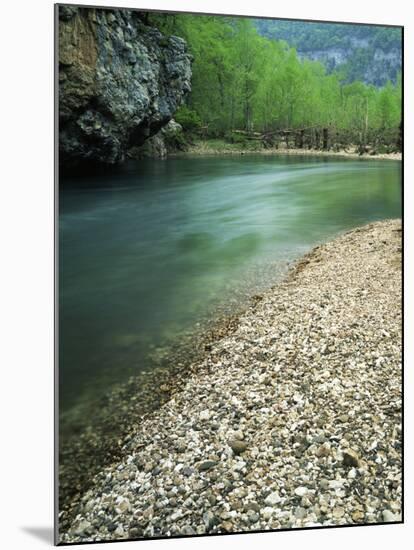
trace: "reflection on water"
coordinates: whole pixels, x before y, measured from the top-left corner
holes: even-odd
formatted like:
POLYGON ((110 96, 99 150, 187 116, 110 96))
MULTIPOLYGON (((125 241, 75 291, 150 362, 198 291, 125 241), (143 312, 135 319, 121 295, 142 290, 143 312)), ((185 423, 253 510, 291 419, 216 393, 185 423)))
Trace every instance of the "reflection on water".
POLYGON ((63 409, 68 409, 85 395, 103 391, 112 384, 147 367, 150 350, 186 330, 208 314, 212 315, 216 306, 243 300, 237 289, 263 288, 273 283, 289 262, 317 243, 347 229, 375 220, 400 216, 400 162, 344 160, 338 158, 249 156, 225 158, 186 158, 131 163, 102 175, 63 181, 60 194, 59 247, 60 402, 63 409))

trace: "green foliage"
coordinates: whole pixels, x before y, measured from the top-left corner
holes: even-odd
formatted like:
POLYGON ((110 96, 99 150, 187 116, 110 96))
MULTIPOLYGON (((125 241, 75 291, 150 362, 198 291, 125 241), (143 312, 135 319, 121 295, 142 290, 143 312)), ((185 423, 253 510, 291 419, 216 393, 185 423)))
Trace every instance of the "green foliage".
MULTIPOLYGON (((237 129, 249 132, 269 132, 279 129, 320 128, 329 127, 333 129, 353 131, 361 139, 370 132, 398 128, 401 116, 401 79, 397 78, 396 85, 388 81, 381 89, 358 81, 350 83, 348 77, 354 68, 348 67, 345 72, 327 73, 325 66, 318 62, 300 59, 295 50, 282 40, 269 39, 259 35, 252 19, 181 14, 177 15, 153 15, 162 31, 184 37, 194 58, 193 65, 192 91, 187 103, 177 111, 175 118, 187 132, 194 133, 203 126, 203 136, 224 137, 231 143, 245 143, 246 137, 232 131, 237 129)), ((368 27, 356 27, 352 33, 344 32, 352 27, 341 25, 328 25, 336 32, 335 37, 342 45, 352 39, 365 39, 368 27)), ((325 25, 311 24, 314 28, 312 47, 325 40, 325 25)), ((368 63, 366 51, 360 47, 356 63, 368 63)), ((310 23, 300 23, 297 28, 302 29, 304 38, 310 23)), ((282 29, 293 22, 279 22, 282 29)), ((378 39, 385 40, 376 30, 378 39)), ((298 44, 302 40, 299 33, 298 44)))
POLYGON ((191 109, 185 105, 182 105, 176 112, 174 117, 176 121, 182 126, 184 130, 192 132, 192 131, 196 130, 201 127, 202 123, 200 117, 196 111, 191 109))
POLYGON ((376 108, 377 108, 377 116, 380 127, 385 128, 390 128, 398 125, 400 118, 400 114, 396 100, 399 97, 394 88, 389 81, 386 86, 379 91, 376 108))
POLYGON ((257 19, 255 25, 261 35, 273 39, 286 41, 304 55, 316 55, 325 65, 329 72, 341 70, 343 79, 349 83, 355 80, 360 80, 372 83, 378 86, 384 85, 389 79, 395 82, 398 72, 401 68, 401 29, 374 25, 360 25, 333 23, 320 23, 263 19, 257 19), (343 58, 338 66, 334 55, 334 50, 340 53, 343 58))
POLYGON ((371 43, 376 47, 384 50, 401 47, 401 30, 397 28, 387 27, 376 25, 366 25, 335 23, 323 23, 288 20, 266 19, 259 19, 254 21, 261 34, 269 38, 287 41, 302 51, 324 49, 328 44, 347 49, 356 43, 366 42, 371 43))
POLYGON ((377 31, 373 40, 373 48, 380 49, 385 52, 389 52, 393 49, 401 49, 401 42, 402 38, 400 29, 396 28, 377 27, 377 31))
POLYGON ((244 145, 248 142, 247 141, 246 135, 234 132, 228 131, 224 136, 225 140, 230 143, 236 144, 240 144, 244 145))

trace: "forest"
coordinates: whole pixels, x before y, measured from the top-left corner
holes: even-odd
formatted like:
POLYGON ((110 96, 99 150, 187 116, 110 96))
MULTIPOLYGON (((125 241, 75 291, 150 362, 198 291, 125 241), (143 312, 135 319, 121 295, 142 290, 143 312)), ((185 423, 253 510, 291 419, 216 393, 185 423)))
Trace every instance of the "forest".
POLYGON ((399 28, 383 27, 372 25, 363 25, 332 23, 325 23, 268 19, 256 19, 255 24, 262 34, 270 38, 284 39, 302 51, 326 48, 327 44, 347 48, 352 47, 354 41, 371 42, 373 47, 388 52, 393 49, 401 49, 401 32, 399 28))
POLYGON ((192 90, 185 104, 177 112, 175 118, 183 127, 186 135, 201 135, 205 138, 223 137, 229 141, 256 140, 267 146, 277 146, 282 140, 289 146, 330 149, 341 148, 351 143, 357 145, 362 152, 369 148, 375 152, 387 152, 401 149, 401 73, 393 84, 390 80, 380 87, 355 80, 351 82, 341 70, 328 73, 323 63, 299 58, 296 49, 284 41, 261 36, 253 20, 242 18, 191 15, 187 14, 146 14, 146 20, 168 35, 176 35, 185 38, 193 58, 192 90))
POLYGON ((270 39, 284 40, 297 49, 299 57, 305 57, 322 62, 329 72, 340 71, 342 81, 349 83, 358 80, 381 87, 389 80, 395 83, 402 66, 402 32, 400 28, 370 25, 364 25, 333 23, 325 23, 270 19, 255 19, 254 24, 260 34, 270 39))

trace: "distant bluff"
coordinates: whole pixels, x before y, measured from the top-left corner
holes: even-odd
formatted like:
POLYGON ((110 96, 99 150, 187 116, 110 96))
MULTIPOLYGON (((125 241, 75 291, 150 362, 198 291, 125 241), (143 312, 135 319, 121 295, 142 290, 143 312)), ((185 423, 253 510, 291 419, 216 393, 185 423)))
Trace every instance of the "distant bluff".
POLYGON ((145 24, 140 13, 129 10, 88 9, 68 6, 59 6, 59 146, 61 166, 74 165, 85 162, 100 164, 114 164, 124 161, 128 149, 141 145, 169 122, 185 96, 191 90, 191 59, 184 40, 176 36, 166 37, 156 29, 145 24))
POLYGON ((297 20, 255 19, 255 25, 259 33, 267 38, 286 41, 290 46, 295 48, 301 59, 308 59, 321 62, 326 68, 328 73, 339 71, 343 81, 349 83, 358 80, 379 87, 384 86, 388 80, 395 83, 402 68, 402 29, 398 27, 389 27, 381 25, 369 25, 338 23, 310 22, 297 20))

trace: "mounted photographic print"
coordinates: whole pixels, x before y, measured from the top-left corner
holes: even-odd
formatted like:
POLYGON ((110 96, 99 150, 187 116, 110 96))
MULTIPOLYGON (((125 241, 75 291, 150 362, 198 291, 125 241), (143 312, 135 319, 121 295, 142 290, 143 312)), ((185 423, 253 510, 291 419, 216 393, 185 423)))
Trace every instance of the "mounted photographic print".
POLYGON ((153 11, 58 4, 56 8, 56 429, 56 544, 67 544, 397 523, 402 522, 402 159, 403 137, 402 88, 402 27, 153 11))

